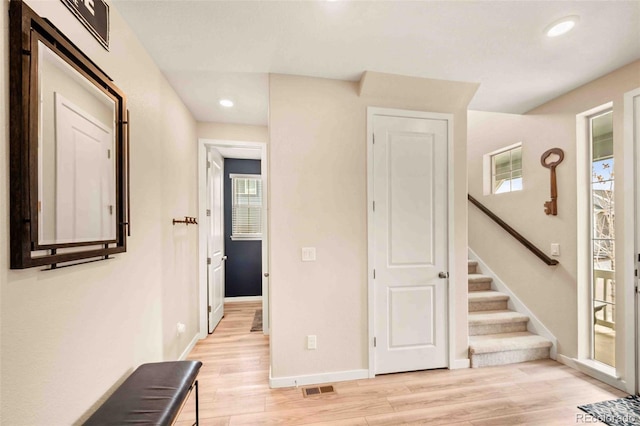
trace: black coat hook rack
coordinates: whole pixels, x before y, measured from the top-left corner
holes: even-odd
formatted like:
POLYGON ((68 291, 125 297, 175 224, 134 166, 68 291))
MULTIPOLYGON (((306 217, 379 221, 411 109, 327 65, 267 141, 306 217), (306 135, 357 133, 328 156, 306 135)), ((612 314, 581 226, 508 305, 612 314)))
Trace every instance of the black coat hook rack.
POLYGON ((189 224, 193 224, 197 225, 198 223, 196 218, 194 217, 185 216, 183 220, 177 219, 173 219, 172 223, 174 225, 182 223, 186 224, 188 226, 189 224))

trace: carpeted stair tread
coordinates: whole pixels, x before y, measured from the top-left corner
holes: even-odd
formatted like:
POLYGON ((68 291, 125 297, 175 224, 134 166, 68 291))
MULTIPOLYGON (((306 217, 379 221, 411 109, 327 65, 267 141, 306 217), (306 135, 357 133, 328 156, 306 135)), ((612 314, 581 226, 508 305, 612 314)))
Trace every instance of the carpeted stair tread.
POLYGON ((468 260, 468 321, 469 353, 470 367, 475 368, 518 363, 549 358, 552 347, 552 342, 543 337, 528 332, 527 327, 530 320, 528 315, 518 312, 509 310, 509 295, 495 290, 493 277, 483 274, 478 261, 468 260))
POLYGON ((528 332, 516 332, 512 333, 505 333, 489 335, 473 336, 469 336, 469 354, 479 354, 499 352, 544 348, 548 348, 552 346, 551 342, 545 338, 528 332))
POLYGON ((484 302, 499 301, 508 300, 509 296, 503 293, 496 291, 491 290, 489 291, 476 291, 468 293, 468 300, 471 304, 471 302, 484 302))
POLYGON ((470 326, 479 325, 498 324, 522 322, 529 322, 529 317, 518 312, 506 310, 500 310, 498 311, 486 311, 470 312, 468 315, 468 322, 470 326))
POLYGON ((468 281, 469 283, 478 282, 491 282, 494 280, 490 277, 482 274, 469 273, 468 276, 468 281))

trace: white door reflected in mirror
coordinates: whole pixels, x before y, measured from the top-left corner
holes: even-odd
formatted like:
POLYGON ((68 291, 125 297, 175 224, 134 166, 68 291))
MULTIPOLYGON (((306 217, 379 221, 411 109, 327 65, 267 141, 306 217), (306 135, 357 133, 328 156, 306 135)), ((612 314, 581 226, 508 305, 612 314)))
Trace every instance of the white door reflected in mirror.
POLYGON ((59 243, 85 241, 95 241, 115 239, 114 204, 115 206, 114 161, 111 151, 112 134, 110 129, 56 92, 56 211, 55 241, 59 243))
POLYGON ((85 78, 45 45, 39 42, 39 132, 39 228, 39 244, 55 244, 115 241, 117 227, 116 206, 115 102, 85 78))

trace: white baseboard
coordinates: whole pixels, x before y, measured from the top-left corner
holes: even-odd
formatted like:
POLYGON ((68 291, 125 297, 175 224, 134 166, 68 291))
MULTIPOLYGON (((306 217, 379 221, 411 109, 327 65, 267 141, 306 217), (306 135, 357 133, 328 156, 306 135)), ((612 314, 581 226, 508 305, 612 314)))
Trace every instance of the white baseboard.
POLYGON ((452 365, 450 367, 451 370, 456 369, 463 369, 470 368, 470 359, 466 358, 468 359, 456 359, 452 365))
POLYGON ((507 294, 510 298, 508 302, 508 308, 515 311, 528 316, 530 321, 527 324, 527 330, 533 333, 541 336, 552 342, 550 350, 550 358, 556 360, 557 356, 557 339, 550 331, 535 315, 511 290, 478 256, 470 247, 468 250, 468 256, 470 260, 477 261, 483 275, 489 276, 493 279, 492 288, 500 292, 507 294))
POLYGON ((598 366, 594 361, 571 358, 561 354, 557 354, 557 361, 574 369, 582 372, 596 379, 620 390, 628 392, 627 385, 625 381, 615 375, 615 368, 602 365, 598 366))
POLYGON ((295 387, 325 383, 364 379, 369 377, 368 370, 363 369, 357 370, 345 371, 307 375, 283 377, 272 377, 271 370, 269 374, 269 384, 271 388, 295 387))
POLYGON ((224 302, 225 303, 246 302, 255 302, 262 301, 262 296, 240 296, 236 297, 225 297, 224 302))
POLYGON ((192 350, 200 338, 200 333, 196 333, 195 335, 189 344, 185 349, 181 355, 180 354, 179 360, 185 360, 186 358, 192 350))

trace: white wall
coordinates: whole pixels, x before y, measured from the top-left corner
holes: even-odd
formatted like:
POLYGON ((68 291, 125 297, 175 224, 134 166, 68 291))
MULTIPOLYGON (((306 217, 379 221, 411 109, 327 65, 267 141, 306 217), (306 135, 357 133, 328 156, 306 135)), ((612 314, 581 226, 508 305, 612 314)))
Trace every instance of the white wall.
POLYGON ((469 204, 469 245, 536 315, 558 339, 560 353, 572 354, 577 344, 576 277, 576 263, 575 138, 571 139, 571 132, 575 127, 554 116, 529 116, 469 111, 468 118, 468 159, 469 193, 546 253, 550 255, 550 243, 559 243, 561 248, 560 265, 552 267, 545 264, 474 206, 469 204), (493 195, 483 195, 483 155, 518 142, 522 142, 524 183, 522 191, 493 195), (547 216, 544 212, 544 202, 550 200, 550 170, 540 165, 540 157, 548 148, 561 147, 565 153, 564 161, 557 167, 558 216, 547 216))
POLYGON ((8 121, 8 52, 7 17, 8 1, 0 4, 0 20, 3 31, 0 51, 3 61, 0 71, 3 112, 0 116, 3 139, 0 150, 3 172, 0 176, 0 198, 4 207, 0 212, 1 411, 3 424, 73 424, 84 420, 107 393, 141 363, 178 358, 197 334, 196 227, 171 226, 172 217, 195 216, 197 211, 196 172, 196 123, 115 9, 111 7, 111 42, 109 53, 102 48, 60 1, 29 1, 30 6, 40 15, 48 18, 84 52, 110 75, 127 96, 131 117, 131 166, 132 236, 128 241, 127 251, 111 260, 45 272, 37 268, 26 270, 9 270, 8 121), (176 334, 177 321, 187 324, 187 332, 179 338, 176 334))
POLYGON ((363 369, 367 364, 366 229, 366 146, 364 138, 365 116, 357 95, 357 83, 288 76, 272 75, 270 79, 270 141, 269 154, 270 176, 270 240, 271 352, 273 377, 284 377, 325 372, 336 372, 363 369), (317 262, 300 262, 300 249, 307 246, 317 247, 317 262), (315 334, 318 338, 318 350, 310 351, 304 350, 304 335, 315 334))
POLYGON ((269 136, 267 126, 250 125, 246 125, 227 123, 197 122, 197 132, 198 138, 217 140, 224 140, 250 142, 258 142, 267 143, 269 136))
MULTIPOLYGON (((578 357, 578 287, 585 283, 578 283, 577 211, 576 142, 576 115, 609 102, 613 102, 614 138, 614 154, 616 182, 616 211, 622 216, 626 204, 634 201, 624 198, 625 187, 633 182, 624 182, 623 158, 633 153, 624 152, 623 137, 623 94, 640 86, 640 61, 636 61, 545 104, 522 116, 469 111, 468 148, 469 192, 544 251, 550 254, 550 244, 557 241, 561 246, 560 265, 551 268, 540 261, 474 207, 469 207, 469 246, 483 259, 558 338, 558 353, 570 358, 578 357), (516 193, 482 196, 482 155, 519 141, 523 141, 523 162, 524 190, 516 193), (565 153, 564 162, 557 167, 558 191, 558 217, 544 215, 543 204, 549 200, 549 170, 540 165, 540 155, 551 147, 561 147, 565 153)), ((624 304, 624 281, 622 273, 628 265, 621 253, 625 237, 631 237, 633 231, 624 229, 624 221, 620 220, 616 222, 616 245, 619 255, 616 260, 617 303, 619 310, 624 304)), ((624 375, 625 361, 623 352, 616 353, 618 371, 624 375)), ((625 321, 616 323, 617 339, 624 339, 625 321)))
MULTIPOLYGON (((362 83, 283 75, 270 75, 270 132, 269 153, 270 175, 270 271, 272 326, 271 341, 272 375, 273 379, 332 373, 353 372, 368 368, 367 277, 367 228, 366 107, 371 106, 454 113, 455 162, 464 165, 466 157, 466 106, 478 85, 366 73, 362 83), (317 262, 300 262, 300 247, 317 247, 317 262), (317 335, 318 350, 305 350, 305 336, 309 334, 317 335)), ((455 306, 459 319, 454 337, 455 359, 467 359, 466 284, 466 170, 463 166, 456 168, 453 180, 456 224, 454 267, 457 273, 455 306)))

